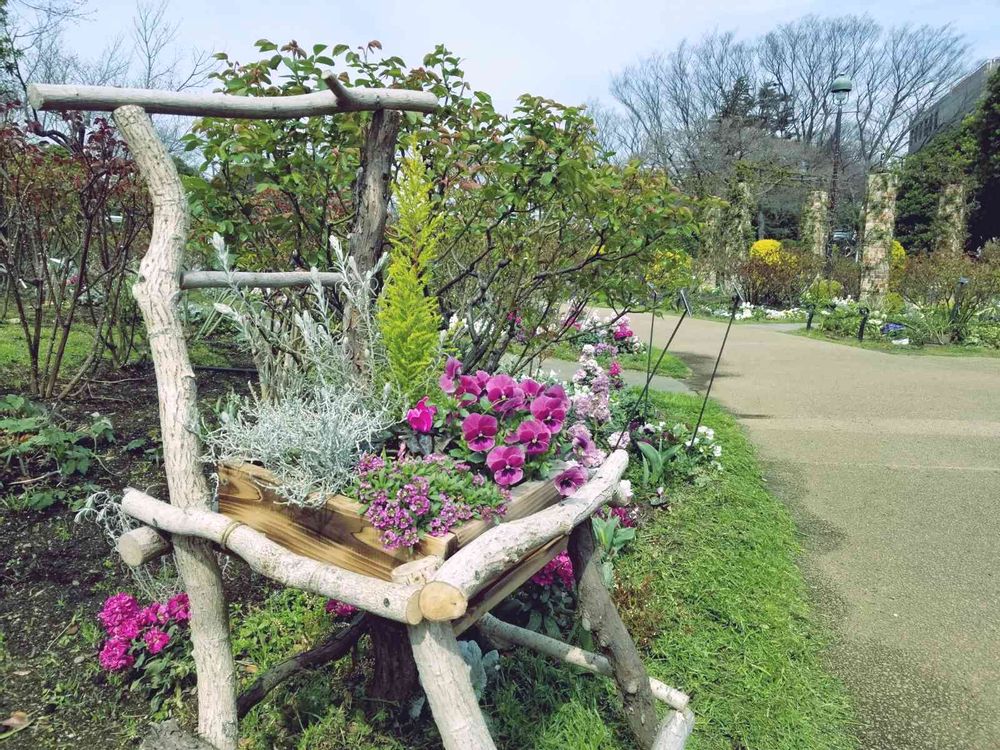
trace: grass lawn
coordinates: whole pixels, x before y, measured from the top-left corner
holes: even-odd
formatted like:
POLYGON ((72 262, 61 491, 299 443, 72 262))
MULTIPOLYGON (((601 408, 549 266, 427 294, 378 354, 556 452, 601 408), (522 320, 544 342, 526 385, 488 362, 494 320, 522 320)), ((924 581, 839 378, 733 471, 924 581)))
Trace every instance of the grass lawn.
MULTIPOLYGON (((799 550, 793 525, 783 505, 766 491, 752 447, 729 414, 711 404, 705 416, 723 446, 725 471, 702 487, 688 485, 670 490, 670 509, 646 509, 636 540, 616 564, 616 599, 653 675, 690 693, 697 722, 688 746, 692 750, 837 750, 855 747, 848 703, 842 688, 822 667, 824 634, 814 620, 795 558, 799 550)), ((628 750, 634 746, 621 719, 619 703, 609 680, 579 673, 521 650, 501 659, 499 671, 492 675, 481 702, 499 747, 547 750, 628 750)), ((370 704, 361 697, 359 667, 347 660, 295 682, 294 689, 281 688, 246 720, 246 748, 436 748, 440 743, 424 707, 420 721, 409 720, 402 709, 370 704)), ((267 607, 243 616, 235 638, 242 662, 262 668, 285 656, 303 632, 274 617, 312 620, 322 602, 295 592, 279 592, 267 607), (298 634, 291 640, 275 637, 285 631, 298 634)), ((700 402, 692 396, 654 393, 652 402, 670 417, 694 423, 700 402)), ((634 462, 629 473, 637 483, 642 469, 634 462)), ((635 487, 639 501, 651 488, 635 487)))
MULTIPOLYGON (((681 359, 667 352, 654 374, 680 379, 688 377, 691 373, 690 369, 681 359)), ((617 358, 623 368, 645 372, 647 367, 647 352, 637 354, 620 354, 617 358)), ((580 353, 580 347, 561 341, 554 350, 552 356, 555 358, 567 361, 577 361, 580 353)), ((661 347, 652 346, 652 360, 655 364, 662 351, 661 347)))
MULTIPOLYGON (((17 321, 0 322, 0 382, 12 390, 27 387, 30 380, 30 360, 23 330, 17 321)), ((63 357, 61 372, 66 375, 73 375, 86 359, 93 343, 93 328, 79 323, 71 328, 63 357)), ((51 335, 51 327, 47 336, 43 335, 40 351, 40 358, 44 360, 51 335)))
POLYGON ((948 345, 901 346, 885 342, 872 340, 858 341, 856 337, 844 337, 832 335, 821 330, 815 329, 806 332, 805 328, 787 333, 844 345, 902 355, 916 355, 958 357, 983 357, 1000 358, 1000 349, 968 346, 948 345))

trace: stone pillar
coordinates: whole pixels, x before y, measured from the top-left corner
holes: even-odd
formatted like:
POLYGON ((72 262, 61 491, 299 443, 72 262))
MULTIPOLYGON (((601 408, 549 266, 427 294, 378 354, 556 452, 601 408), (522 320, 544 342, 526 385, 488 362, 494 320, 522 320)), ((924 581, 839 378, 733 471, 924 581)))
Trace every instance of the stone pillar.
POLYGON ((939 205, 934 225, 935 245, 935 252, 951 255, 961 255, 964 251, 966 235, 966 195, 964 183, 951 183, 945 185, 939 200, 939 205))
POLYGON ((895 208, 898 177, 892 172, 877 172, 869 175, 867 189, 862 252, 862 267, 860 291, 860 298, 870 304, 877 304, 888 290, 889 270, 895 218, 895 208))
POLYGON ((710 196, 707 200, 702 212, 699 237, 700 243, 699 263, 705 278, 707 285, 714 289, 720 281, 719 274, 724 272, 725 266, 723 262, 724 255, 722 226, 723 216, 723 202, 719 199, 710 196))
POLYGON ((821 190, 811 191, 804 207, 800 224, 800 241, 803 247, 818 257, 825 258, 827 241, 829 233, 828 218, 828 192, 821 190))
POLYGON ((737 262, 747 257, 752 240, 751 215, 751 192, 749 184, 743 181, 735 182, 731 193, 729 203, 724 212, 722 229, 724 250, 730 262, 737 262))

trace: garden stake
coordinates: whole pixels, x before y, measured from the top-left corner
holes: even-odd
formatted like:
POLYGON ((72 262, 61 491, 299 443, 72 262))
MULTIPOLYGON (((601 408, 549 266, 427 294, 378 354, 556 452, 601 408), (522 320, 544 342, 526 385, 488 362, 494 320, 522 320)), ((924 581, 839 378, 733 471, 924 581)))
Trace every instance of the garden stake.
POLYGON ((816 311, 816 304, 811 304, 807 306, 808 314, 806 324, 806 329, 807 331, 811 330, 812 326, 813 319, 816 311))
POLYGON ((733 296, 731 313, 715 364, 706 390, 699 416, 687 448, 688 454, 693 450, 695 438, 700 427, 707 404, 728 337, 732 325, 734 321, 736 312, 741 302, 742 296, 738 293, 733 296))
POLYGON ((857 338, 859 342, 863 342, 864 338, 864 333, 867 322, 870 315, 870 309, 867 307, 861 307, 860 310, 861 316, 861 320, 857 334, 857 338))
MULTIPOLYGON (((639 408, 644 406, 645 401, 648 399, 648 393, 653 374, 658 368, 669 348, 680 326, 686 317, 690 308, 682 291, 682 297, 685 307, 656 363, 656 366, 647 370, 647 375, 643 390, 635 406, 625 422, 626 428, 620 433, 616 442, 611 451, 618 449, 628 427, 638 415, 639 408)), ((650 358, 652 345, 650 342, 650 358)))

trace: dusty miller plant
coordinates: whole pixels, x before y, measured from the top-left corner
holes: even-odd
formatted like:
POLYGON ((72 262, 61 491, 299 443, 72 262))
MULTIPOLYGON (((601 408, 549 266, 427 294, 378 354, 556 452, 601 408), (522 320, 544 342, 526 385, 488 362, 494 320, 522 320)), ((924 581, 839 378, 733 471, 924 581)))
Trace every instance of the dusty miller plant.
MULTIPOLYGON (((398 394, 376 380, 384 354, 373 319, 372 290, 378 267, 363 275, 334 239, 335 270, 342 278, 338 291, 354 311, 364 345, 367 367, 359 373, 349 358, 340 328, 318 278, 307 293, 293 304, 230 284, 230 304, 216 304, 216 311, 233 322, 244 345, 250 350, 259 373, 259 390, 233 402, 219 412, 219 425, 203 434, 208 462, 238 459, 259 461, 276 475, 281 485, 276 490, 288 502, 301 505, 322 504, 324 495, 341 491, 352 478, 358 454, 376 447, 387 428, 397 421, 401 412, 398 394)), ((223 267, 231 274, 222 238, 213 240, 223 267)))

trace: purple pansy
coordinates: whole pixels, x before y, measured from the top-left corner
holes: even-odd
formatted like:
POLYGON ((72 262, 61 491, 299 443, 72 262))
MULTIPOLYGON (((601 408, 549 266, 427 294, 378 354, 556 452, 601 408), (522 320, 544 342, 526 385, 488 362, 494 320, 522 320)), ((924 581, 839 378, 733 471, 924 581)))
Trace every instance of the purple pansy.
POLYGON ((559 494, 565 497, 570 495, 586 483, 588 476, 584 467, 574 462, 573 462, 561 473, 555 477, 554 481, 559 494))
POLYGON ((406 418, 408 423, 412 429, 419 433, 424 434, 430 433, 433 426, 433 419, 438 409, 434 405, 428 404, 428 397, 424 396, 413 408, 407 411, 406 418))
POLYGON ((507 443, 517 443, 523 446, 528 457, 544 454, 548 450, 552 432, 539 420, 533 418, 526 420, 520 424, 515 432, 508 436, 507 443))
POLYGON ((524 394, 522 389, 512 377, 506 374, 498 374, 489 378, 486 384, 486 395, 495 410, 499 413, 503 414, 518 408, 524 404, 524 394))
POLYGON ((463 436, 470 449, 477 452, 485 452, 494 447, 498 426, 496 418, 492 416, 473 413, 466 417, 462 423, 463 436))
POLYGON ((444 372, 439 379, 439 384, 442 390, 448 394, 453 394, 456 389, 455 378, 459 376, 462 372, 462 363, 454 357, 448 357, 446 363, 444 372))
POLYGON ((568 404, 566 399, 555 396, 543 395, 536 398, 531 405, 531 413, 535 419, 541 421, 552 434, 558 433, 566 416, 568 404))
POLYGON ((525 458, 523 451, 517 446, 498 446, 489 452, 486 461, 488 467, 493 473, 494 481, 502 487, 506 487, 518 483, 523 477, 523 469, 525 458))

